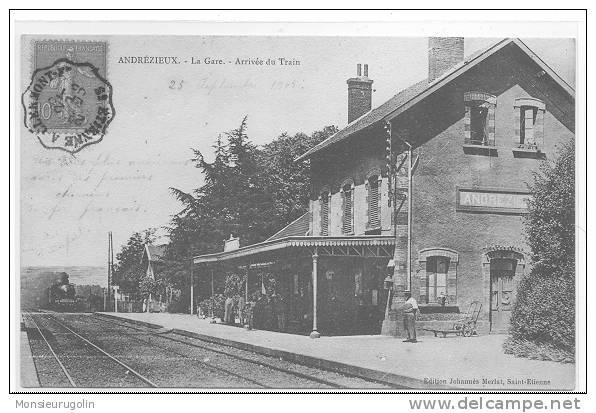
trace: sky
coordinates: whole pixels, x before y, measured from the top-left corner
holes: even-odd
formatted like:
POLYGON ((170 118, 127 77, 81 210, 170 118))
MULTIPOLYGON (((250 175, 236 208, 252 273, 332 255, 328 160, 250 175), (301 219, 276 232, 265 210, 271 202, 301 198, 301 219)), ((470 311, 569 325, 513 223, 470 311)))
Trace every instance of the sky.
MULTIPOLYGON (((113 99, 116 115, 102 141, 73 155, 60 151, 45 149, 33 135, 22 127, 20 135, 20 218, 21 266, 105 265, 107 258, 107 232, 113 231, 115 253, 133 232, 154 227, 162 237, 159 241, 166 242, 163 228, 182 207, 169 193, 169 186, 188 191, 202 185, 201 173, 188 161, 192 156, 191 148, 199 149, 210 159, 213 143, 219 134, 237 127, 244 116, 248 115, 248 135, 255 144, 265 144, 283 133, 311 132, 329 125, 345 126, 347 122, 347 79, 356 76, 356 63, 369 64, 369 77, 374 80, 373 107, 378 106, 400 90, 427 77, 427 38, 305 37, 262 37, 102 36, 108 43, 107 78, 114 88, 113 99), (145 56, 178 56, 185 61, 202 60, 202 64, 144 65, 119 63, 120 57, 145 56), (237 60, 274 59, 277 65, 235 64, 237 60), (279 65, 279 58, 300 62, 300 65, 279 65), (205 57, 212 61, 222 60, 224 64, 204 64, 205 57)), ((571 85, 575 85, 575 43, 568 39, 524 39, 525 43, 571 85)), ((26 89, 31 77, 30 38, 23 37, 21 86, 26 89)), ((495 39, 476 38, 464 40, 466 56, 492 43, 495 39)))

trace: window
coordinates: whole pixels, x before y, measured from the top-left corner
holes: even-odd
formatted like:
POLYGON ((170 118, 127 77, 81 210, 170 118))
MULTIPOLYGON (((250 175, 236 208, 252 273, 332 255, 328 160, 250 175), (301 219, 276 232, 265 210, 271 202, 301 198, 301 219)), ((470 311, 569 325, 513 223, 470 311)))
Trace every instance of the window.
POLYGON ((428 297, 428 303, 434 303, 438 301, 437 298, 443 296, 447 297, 447 278, 450 258, 446 257, 434 256, 436 257, 430 257, 426 263, 428 297))
POLYGON ((379 177, 375 175, 369 178, 367 183, 368 185, 368 226, 370 230, 379 229, 381 225, 380 208, 380 182, 379 177))
POLYGON ((465 130, 465 144, 469 145, 484 146, 494 146, 495 125, 494 121, 495 117, 496 97, 492 95, 482 92, 468 92, 464 94, 465 114, 464 122, 465 130))
POLYGON ((418 259, 419 264, 418 275, 419 273, 420 299, 420 303, 425 304, 438 305, 457 305, 457 276, 458 254, 456 251, 446 248, 428 248, 420 251, 418 259))
POLYGON ((329 207, 330 193, 325 191, 325 192, 321 193, 320 200, 320 236, 329 236, 329 207))
POLYGON ((543 146, 543 141, 544 127, 543 129, 545 107, 544 103, 537 99, 536 98, 520 98, 516 99, 514 104, 515 118, 515 133, 513 139, 514 149, 540 150, 543 146))
POLYGON ((520 145, 532 145, 535 143, 534 138, 534 128, 536 117, 536 109, 532 107, 527 107, 523 106, 525 107, 521 107, 521 114, 520 118, 521 122, 520 129, 520 145))
POLYGON ((487 126, 487 122, 488 108, 481 106, 474 106, 470 108, 470 144, 485 145, 487 142, 487 137, 488 137, 486 128, 487 126))
POLYGON ((348 182, 343 185, 341 189, 342 196, 343 200, 342 227, 342 232, 345 234, 353 234, 353 197, 354 187, 353 182, 348 182))

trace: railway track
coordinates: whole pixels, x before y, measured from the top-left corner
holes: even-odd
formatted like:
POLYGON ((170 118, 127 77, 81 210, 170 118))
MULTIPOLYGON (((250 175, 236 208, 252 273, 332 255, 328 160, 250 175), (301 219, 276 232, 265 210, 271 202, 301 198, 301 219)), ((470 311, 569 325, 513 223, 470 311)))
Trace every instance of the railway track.
POLYGON ((52 316, 45 313, 24 312, 25 324, 28 320, 47 348, 53 359, 44 361, 44 351, 38 352, 38 357, 34 357, 40 383, 43 387, 62 387, 60 378, 53 377, 51 366, 55 362, 71 387, 96 387, 96 383, 89 379, 90 374, 104 379, 103 387, 117 386, 127 384, 137 387, 158 387, 153 382, 130 366, 92 342, 52 316), (84 361, 89 359, 94 360, 93 369, 86 370, 89 363, 84 361), (46 371, 49 365, 51 371, 46 371), (103 376, 108 373, 108 377, 103 376), (95 369, 100 366, 99 370, 95 369))
POLYGON ((350 381, 354 384, 359 384, 358 388, 363 388, 371 387, 379 389, 393 389, 397 388, 396 384, 387 381, 366 379, 356 376, 301 365, 268 356, 263 356, 246 350, 202 340, 198 338, 181 335, 171 331, 154 331, 150 328, 138 326, 132 323, 121 322, 94 314, 95 319, 127 329, 131 329, 151 336, 201 349, 219 355, 232 358, 239 361, 269 368, 280 372, 299 377, 318 383, 329 388, 347 389, 356 387, 342 384, 341 381, 350 381), (321 374, 334 376, 334 381, 314 375, 321 374))
POLYGON ((36 313, 27 313, 23 316, 30 319, 30 330, 36 330, 38 338, 33 340, 32 349, 42 387, 141 387, 260 388, 264 389, 285 388, 342 389, 356 388, 395 389, 395 384, 380 381, 374 381, 317 368, 297 364, 289 361, 166 331, 153 329, 90 314, 36 313), (96 363, 109 360, 114 377, 106 375, 104 368, 95 380, 81 379, 81 363, 75 364, 74 360, 83 361, 82 366, 93 372, 97 371, 96 363), (39 348, 43 342, 45 349, 39 348), (123 374, 127 381, 122 380, 123 374))

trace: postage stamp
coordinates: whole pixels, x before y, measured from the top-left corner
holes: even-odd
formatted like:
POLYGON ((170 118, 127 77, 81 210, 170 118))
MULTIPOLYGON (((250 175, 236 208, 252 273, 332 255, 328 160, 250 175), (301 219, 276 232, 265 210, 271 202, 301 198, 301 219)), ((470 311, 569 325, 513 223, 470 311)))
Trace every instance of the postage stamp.
POLYGON ((61 149, 71 153, 77 152, 89 145, 101 141, 115 113, 112 101, 112 87, 106 79, 106 42, 68 41, 57 41, 46 40, 33 42, 33 70, 30 83, 22 96, 24 111, 24 122, 27 129, 37 137, 42 145, 49 149, 61 149))

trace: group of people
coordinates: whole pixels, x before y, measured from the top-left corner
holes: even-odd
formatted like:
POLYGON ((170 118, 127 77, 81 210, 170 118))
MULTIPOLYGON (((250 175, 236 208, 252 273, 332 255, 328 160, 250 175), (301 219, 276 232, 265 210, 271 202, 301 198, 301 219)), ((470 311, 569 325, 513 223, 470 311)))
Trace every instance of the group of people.
POLYGON ((224 317, 222 321, 226 324, 235 325, 236 323, 236 319, 239 319, 240 325, 244 325, 245 323, 244 310, 246 305, 246 301, 244 297, 239 295, 234 296, 226 298, 224 304, 224 317))
MULTIPOLYGON (((312 323, 312 310, 308 306, 304 294, 297 294, 292 298, 293 304, 288 303, 285 297, 274 291, 269 291, 265 293, 258 291, 251 296, 247 302, 243 295, 236 294, 225 298, 222 322, 229 325, 237 325, 252 329, 286 332, 296 330, 305 331, 309 329, 312 323), (288 320, 290 320, 290 328, 288 328, 288 320)), ((354 332, 360 333, 365 330, 361 324, 374 324, 375 316, 371 309, 361 303, 355 307, 355 313, 341 312, 341 304, 333 305, 337 300, 331 298, 325 307, 323 313, 329 317, 322 317, 321 324, 326 329, 328 334, 351 330, 341 322, 346 318, 353 326, 354 332)), ((403 322, 403 327, 407 335, 406 342, 417 343, 416 322, 419 311, 417 302, 411 295, 410 291, 405 291, 406 300, 401 309, 404 313, 403 322)), ((200 307, 196 314, 203 317, 207 314, 200 307)))
POLYGON ((250 329, 258 329, 283 332, 286 331, 286 323, 288 312, 286 300, 280 295, 275 293, 269 294, 265 294, 258 292, 247 302, 243 296, 238 295, 226 298, 224 305, 224 312, 223 323, 231 325, 237 325, 244 326, 250 329))

